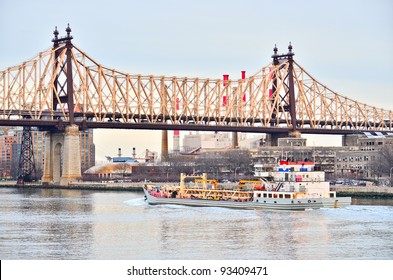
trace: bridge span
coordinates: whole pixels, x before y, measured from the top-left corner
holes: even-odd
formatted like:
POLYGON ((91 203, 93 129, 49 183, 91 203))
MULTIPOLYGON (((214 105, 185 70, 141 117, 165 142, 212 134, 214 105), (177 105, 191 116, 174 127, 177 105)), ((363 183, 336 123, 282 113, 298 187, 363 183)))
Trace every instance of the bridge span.
POLYGON ((331 90, 314 78, 294 60, 294 54, 290 44, 286 54, 279 54, 275 46, 272 62, 247 78, 244 72, 241 79, 231 81, 225 74, 223 79, 207 79, 182 77, 148 76, 124 73, 101 65, 72 43, 71 29, 67 27, 67 36, 59 38, 57 28, 54 33, 53 46, 19 65, 0 71, 0 125, 38 126, 48 128, 60 129, 69 124, 76 124, 82 128, 168 129, 261 132, 290 131, 294 130, 304 133, 319 133, 344 134, 363 131, 393 131, 393 111, 375 107, 341 95, 331 90))
POLYGON ((44 179, 48 181, 59 180, 64 177, 63 183, 67 183, 79 176, 77 164, 72 164, 68 161, 77 157, 79 144, 76 137, 78 130, 93 128, 180 130, 251 132, 260 132, 280 135, 289 134, 296 136, 301 133, 322 134, 349 134, 359 132, 393 132, 393 111, 375 107, 344 96, 330 89, 312 76, 294 60, 294 53, 290 43, 286 53, 280 55, 276 46, 273 50, 272 61, 267 65, 248 77, 243 71, 241 79, 231 81, 226 74, 220 79, 156 76, 148 76, 126 73, 101 65, 72 43, 71 29, 68 25, 65 37, 60 37, 57 27, 54 32, 53 46, 19 65, 0 71, 0 126, 13 126, 36 127, 49 131, 47 140, 48 154, 46 159, 44 179), (61 150, 66 155, 60 160, 61 150))

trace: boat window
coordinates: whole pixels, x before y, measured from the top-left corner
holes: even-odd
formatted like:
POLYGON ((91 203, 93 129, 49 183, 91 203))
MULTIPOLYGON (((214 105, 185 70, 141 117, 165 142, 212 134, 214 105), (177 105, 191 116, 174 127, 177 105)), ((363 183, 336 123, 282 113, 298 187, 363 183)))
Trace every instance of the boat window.
POLYGON ((283 198, 283 194, 279 194, 279 198, 283 198))
POLYGON ((272 198, 272 194, 270 192, 268 195, 269 198, 272 198))
POLYGON ((266 192, 265 194, 264 192, 263 197, 266 198, 267 196, 266 192))
POLYGON ((285 198, 288 199, 292 198, 291 197, 291 195, 289 194, 285 194, 285 198))
POLYGON ((277 198, 278 196, 279 195, 275 193, 274 196, 274 198, 277 198))
POLYGON ((257 197, 261 197, 261 193, 257 193, 257 197))

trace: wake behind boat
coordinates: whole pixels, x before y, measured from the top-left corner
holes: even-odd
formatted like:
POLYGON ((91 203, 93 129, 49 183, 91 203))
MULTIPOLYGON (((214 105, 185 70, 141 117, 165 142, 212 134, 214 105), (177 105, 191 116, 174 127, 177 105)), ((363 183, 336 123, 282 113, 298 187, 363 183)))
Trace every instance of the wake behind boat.
POLYGON ((321 171, 314 171, 314 163, 308 162, 293 162, 281 161, 275 171, 267 172, 264 177, 254 180, 240 180, 238 186, 234 187, 226 187, 219 185, 217 181, 207 179, 206 173, 199 175, 190 175, 180 174, 180 185, 165 185, 161 186, 153 184, 146 184, 144 188, 145 197, 149 204, 172 204, 192 206, 199 206, 222 207, 244 209, 292 210, 297 210, 346 207, 351 204, 351 197, 337 197, 335 191, 330 191, 329 182, 325 181, 325 174, 321 171))

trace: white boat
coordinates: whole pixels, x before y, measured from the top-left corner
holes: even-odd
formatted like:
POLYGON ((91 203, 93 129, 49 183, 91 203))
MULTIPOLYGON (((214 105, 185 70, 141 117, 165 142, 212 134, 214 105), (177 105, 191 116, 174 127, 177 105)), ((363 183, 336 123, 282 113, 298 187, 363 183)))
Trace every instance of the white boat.
POLYGON ((229 208, 248 209, 291 210, 297 210, 346 207, 351 204, 351 197, 337 197, 335 192, 330 190, 329 182, 325 181, 325 176, 324 172, 318 171, 314 171, 314 163, 310 162, 293 162, 281 161, 275 170, 265 173, 265 176, 256 180, 241 180, 235 188, 220 186, 216 180, 208 180, 205 173, 201 176, 180 174, 180 185, 164 185, 146 184, 144 188, 145 197, 149 204, 172 204, 194 206, 227 207, 229 208))

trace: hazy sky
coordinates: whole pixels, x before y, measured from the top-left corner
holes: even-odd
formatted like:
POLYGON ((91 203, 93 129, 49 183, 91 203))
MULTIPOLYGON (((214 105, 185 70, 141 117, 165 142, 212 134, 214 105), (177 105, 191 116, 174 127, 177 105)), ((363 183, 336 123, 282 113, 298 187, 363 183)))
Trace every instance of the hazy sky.
MULTIPOLYGON (((393 0, 357 1, 334 0, 324 1, 304 1, 212 0, 186 1, 174 0, 159 1, 123 0, 99 1, 70 0, 66 1, 40 0, 0 0, 0 69, 19 64, 51 46, 54 27, 58 26, 60 36, 64 36, 67 23, 71 26, 75 44, 98 62, 106 66, 134 74, 149 74, 158 75, 221 78, 224 73, 235 79, 239 78, 241 70, 245 70, 251 75, 270 62, 274 43, 279 49, 279 53, 286 52, 288 41, 292 42, 295 54, 295 60, 313 76, 330 88, 350 98, 387 109, 393 109, 393 0)), ((132 147, 137 147, 137 153, 142 153, 146 148, 160 152, 160 132, 96 130, 95 135, 98 160, 107 155, 114 155, 119 147, 131 153, 132 147)), ((308 141, 310 145, 326 144, 326 139, 315 137, 308 141)))

